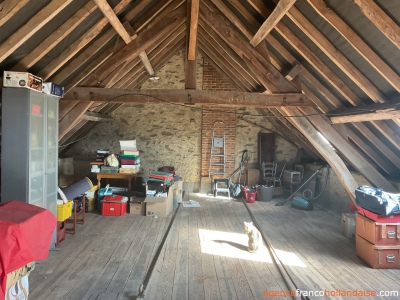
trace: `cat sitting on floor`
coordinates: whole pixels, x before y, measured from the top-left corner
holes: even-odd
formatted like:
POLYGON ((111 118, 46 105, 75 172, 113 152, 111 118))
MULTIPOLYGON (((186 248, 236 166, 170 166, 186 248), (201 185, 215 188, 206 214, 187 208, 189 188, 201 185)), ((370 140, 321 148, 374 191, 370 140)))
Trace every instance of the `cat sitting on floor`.
POLYGON ((259 247, 262 242, 261 235, 259 231, 253 224, 253 222, 244 222, 244 227, 247 234, 249 238, 248 243, 248 251, 251 253, 257 252, 259 247))

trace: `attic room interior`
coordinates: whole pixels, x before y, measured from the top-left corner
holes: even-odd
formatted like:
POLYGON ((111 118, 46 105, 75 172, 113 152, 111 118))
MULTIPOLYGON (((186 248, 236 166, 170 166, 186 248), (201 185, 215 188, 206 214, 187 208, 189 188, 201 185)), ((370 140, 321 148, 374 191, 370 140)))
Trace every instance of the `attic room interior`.
POLYGON ((400 54, 400 0, 19 0, 0 0, 1 140, 0 257, 0 299, 184 299, 345 298, 398 299, 400 275, 400 54))

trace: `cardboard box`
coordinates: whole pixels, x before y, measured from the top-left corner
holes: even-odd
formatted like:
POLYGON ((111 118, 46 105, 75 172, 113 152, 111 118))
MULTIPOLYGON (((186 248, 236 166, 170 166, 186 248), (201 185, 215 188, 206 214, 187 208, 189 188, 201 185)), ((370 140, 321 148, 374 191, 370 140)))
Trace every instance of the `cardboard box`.
POLYGON ((131 197, 129 205, 129 212, 130 214, 146 216, 146 207, 145 198, 133 197, 131 197))
POLYGON ((356 233, 356 218, 355 213, 342 213, 342 234, 348 238, 352 238, 356 233))
POLYGON ((27 88, 39 91, 42 91, 43 80, 39 77, 26 72, 25 72, 4 71, 3 78, 3 86, 6 87, 20 87, 27 88))
POLYGON ((176 196, 178 204, 179 203, 182 203, 183 189, 183 181, 181 180, 177 181, 174 181, 173 185, 171 186, 170 191, 172 188, 173 194, 174 199, 176 196))
POLYGON ((360 236, 356 234, 356 255, 360 258, 373 268, 376 269, 400 269, 399 259, 400 245, 392 246, 378 246, 371 243, 364 239, 360 236))
POLYGON ((51 82, 44 82, 43 84, 42 91, 47 94, 54 95, 59 97, 63 97, 64 93, 64 87, 53 83, 51 82))
POLYGON ((30 262, 24 266, 11 272, 7 274, 6 285, 6 290, 7 290, 14 285, 23 277, 27 275, 32 271, 34 270, 35 266, 35 262, 30 262))
POLYGON ((172 212, 173 204, 173 194, 170 190, 166 197, 151 196, 147 196, 145 200, 146 206, 146 216, 153 216, 157 215, 159 217, 166 217, 172 212))
POLYGON ((29 292, 29 273, 21 278, 13 285, 10 288, 6 290, 6 294, 4 299, 11 300, 28 300, 29 292))
POLYGON ((361 237, 366 240, 375 245, 400 245, 400 223, 380 223, 376 222, 357 213, 356 220, 356 233, 361 237))

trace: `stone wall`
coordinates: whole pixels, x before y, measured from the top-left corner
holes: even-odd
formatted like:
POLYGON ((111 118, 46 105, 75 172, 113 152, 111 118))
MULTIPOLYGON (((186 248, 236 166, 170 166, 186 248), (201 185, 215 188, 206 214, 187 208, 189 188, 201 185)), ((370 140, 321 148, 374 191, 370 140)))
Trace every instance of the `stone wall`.
MULTIPOLYGON (((209 137, 202 140, 202 131, 204 119, 203 108, 195 106, 186 106, 166 103, 155 105, 123 105, 112 113, 114 121, 99 124, 65 153, 65 157, 73 157, 75 174, 81 174, 92 177, 89 162, 95 159, 97 148, 109 149, 112 153, 119 153, 120 149, 119 140, 135 139, 140 153, 142 170, 141 175, 147 178, 149 171, 165 165, 174 166, 177 174, 184 179, 184 188, 187 192, 200 190, 202 159, 202 142, 212 142, 209 137)), ((257 166, 257 135, 260 130, 276 130, 267 118, 258 114, 256 110, 251 108, 239 108, 235 110, 229 109, 233 117, 232 125, 234 129, 232 136, 233 145, 231 151, 234 157, 229 168, 229 172, 237 168, 241 158, 242 151, 246 149, 249 154, 249 169, 257 166)), ((157 74, 161 79, 157 82, 147 81, 141 88, 146 89, 157 88, 184 89, 184 59, 183 52, 178 52, 157 74)), ((217 89, 215 82, 220 81, 219 89, 230 90, 234 88, 229 80, 224 79, 206 60, 204 64, 205 73, 203 78, 203 57, 199 54, 198 64, 197 88, 217 89)), ((296 147, 277 134, 276 141, 276 160, 293 160, 297 151, 296 147)), ((209 163, 207 160, 204 164, 208 168, 209 163)))

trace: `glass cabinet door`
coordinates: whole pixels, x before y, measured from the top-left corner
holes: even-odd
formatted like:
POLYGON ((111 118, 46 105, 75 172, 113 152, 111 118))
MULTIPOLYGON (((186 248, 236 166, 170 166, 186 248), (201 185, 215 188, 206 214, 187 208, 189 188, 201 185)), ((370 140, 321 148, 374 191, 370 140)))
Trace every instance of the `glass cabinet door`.
POLYGON ((46 186, 45 197, 46 205, 45 207, 55 215, 57 215, 57 206, 56 202, 57 196, 58 162, 58 98, 50 96, 47 96, 46 107, 47 105, 46 134, 46 170, 45 174, 46 178, 46 186))
POLYGON ((44 189, 44 170, 45 166, 44 161, 45 157, 44 144, 44 130, 43 130, 45 122, 44 116, 45 108, 45 101, 43 95, 35 93, 31 93, 29 112, 30 118, 29 136, 30 141, 29 154, 29 178, 28 201, 31 204, 36 205, 41 207, 45 207, 43 195, 44 189))

